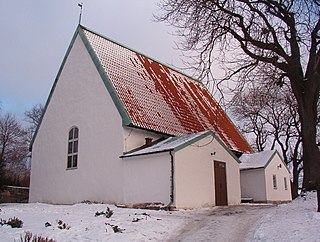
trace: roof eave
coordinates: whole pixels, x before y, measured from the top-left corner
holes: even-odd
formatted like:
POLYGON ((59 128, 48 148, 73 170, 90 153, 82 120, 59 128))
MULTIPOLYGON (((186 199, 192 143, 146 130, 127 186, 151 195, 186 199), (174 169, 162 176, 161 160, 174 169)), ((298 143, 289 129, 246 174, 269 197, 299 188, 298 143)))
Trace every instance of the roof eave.
POLYGON ((251 168, 240 168, 240 171, 245 171, 252 170, 265 169, 265 167, 253 167, 251 168))
POLYGON ((121 159, 125 158, 134 157, 148 155, 156 154, 161 153, 169 152, 175 150, 173 149, 165 149, 167 150, 156 151, 144 153, 136 154, 127 154, 127 155, 125 154, 119 157, 119 158, 123 158, 121 159))

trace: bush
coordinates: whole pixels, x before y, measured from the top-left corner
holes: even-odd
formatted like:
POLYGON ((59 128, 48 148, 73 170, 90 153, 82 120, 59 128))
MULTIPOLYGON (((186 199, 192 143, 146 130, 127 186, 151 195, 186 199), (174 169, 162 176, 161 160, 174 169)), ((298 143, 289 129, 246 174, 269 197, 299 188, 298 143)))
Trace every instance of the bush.
MULTIPOLYGON (((108 223, 105 223, 105 225, 110 226, 112 229, 114 233, 121 233, 126 230, 119 227, 119 226, 108 223)), ((106 228, 106 233, 108 231, 106 228)))
POLYGON ((31 232, 27 231, 23 237, 21 234, 20 239, 20 241, 23 242, 54 242, 56 241, 47 237, 45 237, 34 235, 33 237, 33 234, 31 232))
POLYGON ((110 218, 113 214, 114 213, 113 210, 112 210, 108 207, 107 206, 106 212, 101 211, 103 212, 98 212, 98 210, 95 214, 95 216, 99 216, 104 215, 105 217, 110 218))
POLYGON ((62 230, 62 229, 66 229, 69 230, 70 228, 70 226, 62 221, 63 220, 59 220, 58 223, 58 228, 62 230))
POLYGON ((0 220, 0 224, 1 226, 6 225, 8 225, 12 227, 13 228, 22 228, 23 222, 23 221, 15 217, 13 218, 9 218, 9 220, 8 221, 1 219, 0 220))

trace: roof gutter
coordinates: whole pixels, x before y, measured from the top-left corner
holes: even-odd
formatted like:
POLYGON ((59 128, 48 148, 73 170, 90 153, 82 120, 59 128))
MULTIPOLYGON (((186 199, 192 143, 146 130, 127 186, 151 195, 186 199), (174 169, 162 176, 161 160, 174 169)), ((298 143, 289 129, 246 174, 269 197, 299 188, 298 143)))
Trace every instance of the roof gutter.
POLYGON ((165 149, 167 150, 155 151, 146 153, 134 154, 130 155, 129 153, 121 155, 119 158, 126 158, 139 156, 148 155, 161 153, 168 152, 169 150, 170 154, 173 149, 165 149))

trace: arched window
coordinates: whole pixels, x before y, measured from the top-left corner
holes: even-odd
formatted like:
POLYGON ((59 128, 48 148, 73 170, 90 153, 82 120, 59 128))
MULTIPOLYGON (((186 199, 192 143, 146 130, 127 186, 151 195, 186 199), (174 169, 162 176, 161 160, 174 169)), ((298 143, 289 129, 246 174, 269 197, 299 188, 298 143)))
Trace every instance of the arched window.
POLYGON ((69 132, 68 143, 68 147, 67 164, 67 168, 77 168, 78 158, 78 152, 79 134, 79 129, 76 127, 72 127, 69 132))

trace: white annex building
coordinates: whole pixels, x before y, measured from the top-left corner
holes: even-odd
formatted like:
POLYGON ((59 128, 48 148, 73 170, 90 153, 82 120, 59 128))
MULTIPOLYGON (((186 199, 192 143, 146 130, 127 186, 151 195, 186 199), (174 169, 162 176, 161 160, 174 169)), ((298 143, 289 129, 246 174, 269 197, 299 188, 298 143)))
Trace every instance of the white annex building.
POLYGON ((47 101, 42 119, 32 142, 32 162, 31 169, 30 202, 42 202, 64 204, 70 204, 86 200, 122 204, 129 204, 159 202, 181 208, 190 208, 217 205, 239 204, 241 199, 239 161, 236 155, 251 152, 251 148, 221 108, 207 91, 203 84, 146 56, 114 42, 82 26, 78 26, 60 68, 47 101))
POLYGON ((247 198, 252 198, 256 202, 284 202, 292 200, 291 191, 290 173, 285 163, 277 151, 273 150, 269 150, 250 154, 243 154, 240 158, 241 163, 240 167, 241 189, 242 197, 247 198))

